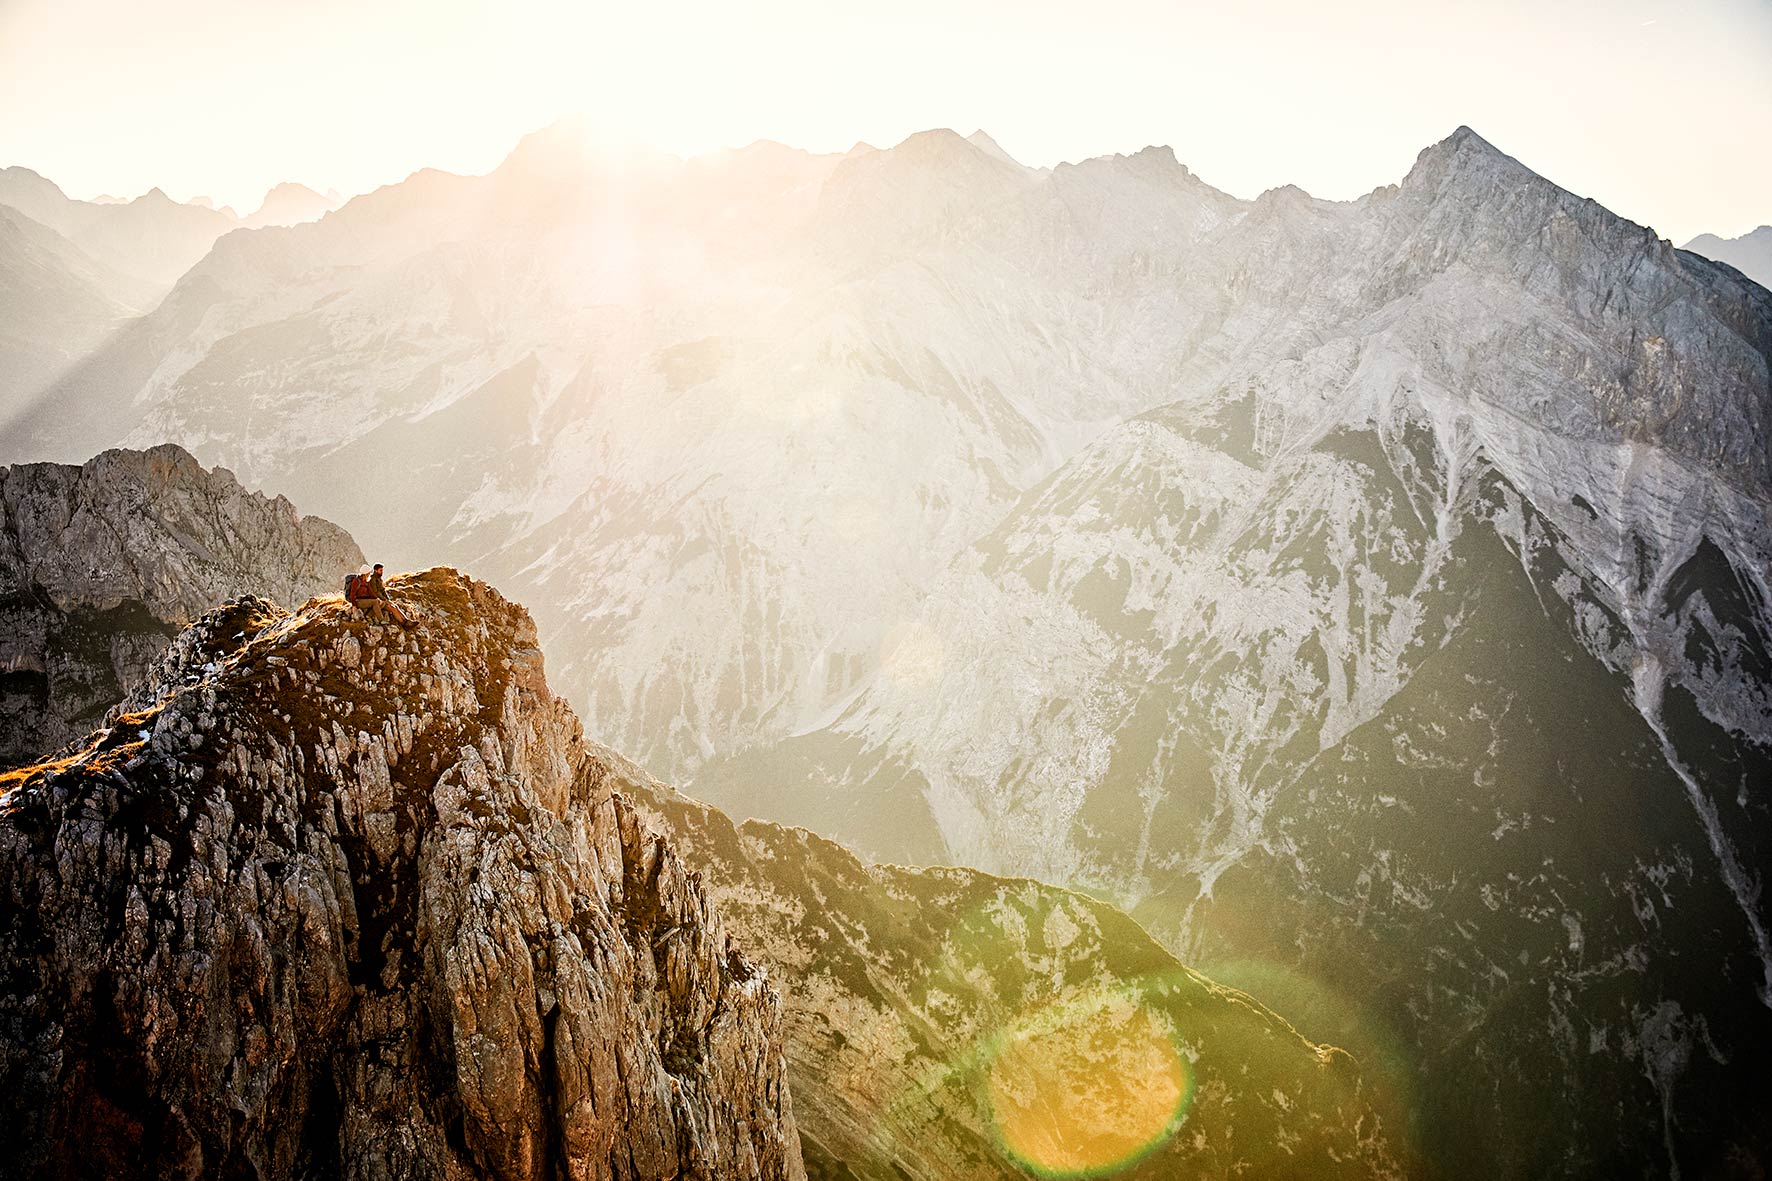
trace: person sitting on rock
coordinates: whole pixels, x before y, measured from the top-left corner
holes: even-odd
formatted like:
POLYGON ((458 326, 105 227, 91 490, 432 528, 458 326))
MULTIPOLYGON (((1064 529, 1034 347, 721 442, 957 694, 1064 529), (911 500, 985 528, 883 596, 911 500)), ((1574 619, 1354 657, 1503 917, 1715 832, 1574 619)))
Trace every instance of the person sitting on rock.
POLYGON ((404 628, 411 628, 414 624, 387 595, 383 581, 383 564, 376 563, 368 579, 358 578, 354 585, 356 589, 349 599, 357 608, 366 612, 373 621, 383 622, 391 617, 404 628))

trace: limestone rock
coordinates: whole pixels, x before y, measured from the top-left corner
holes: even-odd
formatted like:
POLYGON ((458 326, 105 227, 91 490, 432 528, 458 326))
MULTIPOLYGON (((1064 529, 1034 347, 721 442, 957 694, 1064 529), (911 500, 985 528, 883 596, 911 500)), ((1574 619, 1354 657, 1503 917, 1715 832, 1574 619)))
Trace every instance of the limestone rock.
POLYGON ((166 445, 143 451, 109 450, 82 465, 22 464, 0 469, 0 755, 0 766, 16 766, 87 733, 126 692, 138 686, 177 628, 229 597, 254 590, 290 604, 333 590, 344 572, 360 567, 364 556, 344 530, 317 517, 300 518, 287 500, 247 492, 226 469, 206 470, 178 446, 166 445))
POLYGON ((442 569, 389 584, 421 622, 414 632, 367 626, 334 596, 289 615, 262 598, 243 597, 205 617, 178 640, 149 681, 78 752, 0 778, 0 1084, 11 1108, 2 1176, 793 1179, 804 1176, 787 1088, 780 1003, 762 971, 728 937, 698 876, 585 766, 576 719, 548 690, 529 615, 473 580, 442 569))

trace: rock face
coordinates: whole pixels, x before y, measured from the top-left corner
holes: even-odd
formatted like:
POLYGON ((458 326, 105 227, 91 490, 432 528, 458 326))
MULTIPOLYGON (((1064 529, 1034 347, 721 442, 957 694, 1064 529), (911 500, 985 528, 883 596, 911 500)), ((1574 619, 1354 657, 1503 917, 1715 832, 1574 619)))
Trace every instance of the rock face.
POLYGON ((1162 1179, 1183 1176, 1385 1177, 1410 1175, 1405 1106, 1377 1064, 1357 1064, 1342 1050, 1313 1044, 1259 1002, 1186 969, 1125 915, 1100 902, 1027 879, 1006 879, 968 869, 865 865, 846 849, 807 831, 752 820, 736 827, 720 811, 682 796, 607 750, 593 749, 590 762, 699 870, 726 921, 775 973, 785 1004, 790 1074, 809 1172, 816 1177, 930 1181, 1060 1175, 1162 1179))
POLYGON ((182 449, 167 444, 144 452, 111 450, 81 465, 22 464, 0 469, 0 742, 0 766, 17 766, 91 731, 108 709, 138 685, 177 629, 226 598, 255 590, 289 604, 336 589, 344 572, 362 567, 363 555, 345 531, 317 517, 300 518, 287 500, 247 492, 226 470, 207 471, 182 449))
MULTIPOLYGON (((1429 1158, 1452 1176, 1481 1147, 1482 1166, 1512 1176, 1713 1170, 1732 1153, 1757 1154, 1767 1071, 1750 1048, 1770 1035, 1759 887, 1772 763, 1764 743, 1707 719, 1697 680, 1645 691, 1664 670, 1636 658, 1615 599, 1571 568, 1575 543, 1538 515, 1491 465, 1473 456, 1449 494, 1417 483, 1435 461, 1431 444, 1407 464, 1410 432, 1340 431, 1290 457, 1233 459, 1220 422, 1174 413, 1141 423, 1062 477, 932 597, 897 680, 882 682, 833 726, 709 769, 701 787, 738 810, 809 824, 855 845, 899 857, 950 857, 1073 883, 1116 899, 1193 966, 1273 1003, 1305 1032, 1397 1070, 1429 1158)), ((1688 634, 1712 675, 1764 649, 1748 576, 1704 547, 1665 570, 1638 621, 1710 620, 1688 634)))
POLYGON ((547 689, 529 616, 482 585, 441 569, 390 584, 422 621, 414 633, 369 628, 336 598, 288 615, 260 598, 238 598, 182 633, 153 679, 77 754, 0 778, 0 1084, 10 1099, 6 1176, 470 1178, 798 1178, 804 1176, 786 1084, 780 1004, 760 970, 728 939, 697 876, 585 767, 575 718, 547 689))

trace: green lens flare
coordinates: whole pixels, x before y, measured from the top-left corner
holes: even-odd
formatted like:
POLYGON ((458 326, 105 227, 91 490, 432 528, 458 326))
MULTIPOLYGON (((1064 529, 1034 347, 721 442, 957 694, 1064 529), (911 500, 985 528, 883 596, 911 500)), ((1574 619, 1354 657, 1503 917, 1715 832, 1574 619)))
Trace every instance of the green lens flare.
POLYGON ((1046 1178, 1103 1177, 1133 1164, 1161 1146, 1182 1123, 1193 1091, 1193 1073, 1165 1021, 1129 992, 1106 992, 1024 1015, 1001 1033, 988 1048, 983 1083, 994 1128, 1004 1151, 1029 1171, 1046 1178))

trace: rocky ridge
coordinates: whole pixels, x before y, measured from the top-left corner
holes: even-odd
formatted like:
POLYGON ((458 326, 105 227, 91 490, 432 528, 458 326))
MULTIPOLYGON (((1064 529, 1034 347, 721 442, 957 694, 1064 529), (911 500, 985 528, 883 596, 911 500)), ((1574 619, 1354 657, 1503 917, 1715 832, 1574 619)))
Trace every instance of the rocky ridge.
POLYGON ((0 777, 0 1085, 13 1098, 4 1175, 524 1178, 800 1178, 803 1174, 785 1076, 780 1003, 761 972, 727 936, 703 886, 625 801, 586 778, 576 719, 547 689, 529 616, 479 583, 440 569, 392 584, 421 621, 415 633, 368 627, 336 597, 287 614, 261 598, 242 597, 203 617, 169 650, 158 675, 75 754, 0 777))
POLYGON ((267 194, 263 207, 244 220, 228 208, 217 209, 202 199, 179 203, 157 188, 136 198, 89 201, 70 198, 54 182, 23 166, 0 167, 0 205, 11 207, 54 232, 93 262, 130 278, 145 297, 141 305, 145 311, 223 236, 238 227, 280 226, 311 220, 336 207, 338 202, 297 184, 278 185, 267 194))
POLYGON ((18 765, 88 733, 111 707, 140 684, 176 630, 226 598, 252 591, 292 604, 335 589, 344 572, 362 567, 364 556, 344 530, 318 517, 300 517, 288 500, 248 492, 225 470, 206 470, 181 448, 167 444, 144 451, 109 450, 80 465, 20 464, 0 469, 0 728, 0 767, 18 765))

